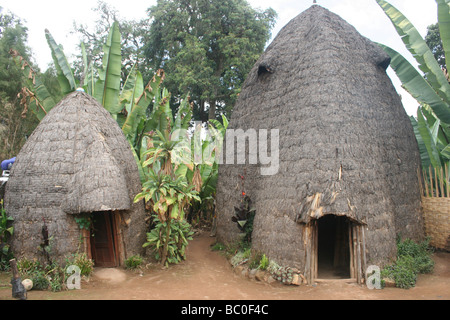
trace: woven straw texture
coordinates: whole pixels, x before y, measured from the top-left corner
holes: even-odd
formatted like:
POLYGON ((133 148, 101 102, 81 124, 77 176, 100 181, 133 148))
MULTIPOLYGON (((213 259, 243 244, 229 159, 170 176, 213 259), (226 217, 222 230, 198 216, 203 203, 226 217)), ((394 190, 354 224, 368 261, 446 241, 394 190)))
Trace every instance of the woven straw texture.
POLYGON ((241 197, 241 175, 245 175, 245 192, 251 198, 256 210, 252 238, 253 249, 261 252, 281 264, 304 269, 306 254, 305 226, 326 214, 345 216, 350 220, 365 226, 365 239, 368 263, 381 266, 396 257, 396 234, 417 239, 424 238, 420 200, 420 193, 416 172, 420 164, 420 157, 412 126, 399 97, 386 73, 390 58, 381 48, 363 36, 343 19, 323 7, 315 5, 292 20, 282 29, 257 62, 246 79, 230 120, 229 129, 242 130, 279 129, 279 169, 277 174, 264 176, 260 175, 261 164, 238 165, 226 163, 220 166, 217 190, 217 236, 221 242, 237 242, 239 230, 231 219, 241 197))
POLYGON ((422 197, 422 203, 424 215, 424 220, 426 235, 430 237, 430 243, 433 247, 450 251, 450 198, 442 197, 422 197))
POLYGON ((103 211, 111 211, 120 212, 122 223, 120 228, 124 241, 124 252, 130 255, 142 252, 142 244, 145 240, 145 211, 142 203, 133 204, 134 197, 141 189, 138 168, 128 142, 119 126, 106 109, 93 98, 82 92, 74 92, 66 97, 48 113, 35 130, 19 153, 6 188, 5 199, 6 210, 14 219, 14 233, 11 245, 16 257, 43 258, 38 249, 42 241, 41 227, 45 223, 52 238, 51 255, 53 259, 63 261, 66 255, 77 251, 80 244, 80 229, 75 219, 79 214, 103 211))

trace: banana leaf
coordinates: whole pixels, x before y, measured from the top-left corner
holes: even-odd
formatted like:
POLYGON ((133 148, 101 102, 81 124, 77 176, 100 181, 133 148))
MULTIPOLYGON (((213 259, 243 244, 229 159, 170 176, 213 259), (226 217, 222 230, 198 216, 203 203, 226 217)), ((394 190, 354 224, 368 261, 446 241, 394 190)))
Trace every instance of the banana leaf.
POLYGON ((68 61, 63 51, 62 46, 57 44, 54 39, 50 32, 46 28, 45 33, 46 39, 51 51, 52 56, 55 66, 57 73, 57 78, 60 85, 61 91, 64 96, 71 92, 75 91, 77 85, 72 70, 68 61))
POLYGON ((450 110, 449 106, 436 92, 417 70, 399 53, 393 49, 385 45, 379 44, 391 58, 391 66, 399 78, 405 90, 409 92, 419 103, 429 105, 440 120, 445 123, 450 124, 450 110))
MULTIPOLYGON (((436 145, 437 135, 438 130, 439 122, 437 122, 430 128, 422 112, 421 107, 419 107, 417 114, 417 129, 420 134, 420 136, 427 151, 429 159, 429 163, 435 168, 438 168, 442 166, 440 155, 440 153, 436 145)), ((428 163, 426 162, 421 164, 426 167, 428 163)))
MULTIPOLYGON (((27 61, 22 58, 18 52, 14 50, 10 50, 10 53, 17 66, 23 71, 24 76, 26 80, 27 86, 32 93, 30 96, 28 108, 35 114, 40 122, 45 116, 56 104, 53 98, 47 89, 42 81, 27 61)), ((25 87, 24 90, 28 90, 25 87)))
POLYGON ((446 57, 450 57, 450 0, 436 0, 438 7, 438 21, 439 29, 445 55, 446 57))
POLYGON ((174 126, 175 129, 182 129, 186 130, 189 128, 192 117, 191 106, 189 102, 189 94, 187 94, 180 104, 179 108, 175 117, 174 126))
POLYGON ((384 0, 377 0, 377 2, 391 21, 400 37, 419 65, 420 70, 424 72, 427 80, 430 84, 437 92, 442 99, 448 104, 450 104, 450 86, 445 76, 431 51, 425 41, 417 30, 413 25, 401 12, 384 0))
POLYGON ((94 97, 112 114, 118 114, 121 110, 121 106, 119 103, 121 73, 122 60, 121 62, 121 37, 118 23, 114 22, 110 30, 107 41, 103 48, 104 52, 102 63, 102 67, 99 71, 99 77, 95 84, 95 88, 94 97))
MULTIPOLYGON (((136 87, 142 84, 141 80, 142 76, 138 79, 136 77, 135 84, 135 89, 133 93, 133 98, 129 99, 131 100, 130 109, 127 116, 126 120, 122 126, 122 130, 126 136, 130 139, 134 141, 137 135, 138 127, 141 122, 142 118, 146 116, 147 108, 151 105, 154 98, 160 90, 160 86, 164 78, 164 72, 160 69, 154 76, 153 78, 142 91, 136 87)), ((150 129, 146 130, 150 132, 150 129)), ((139 77, 139 74, 136 76, 139 77)), ((144 124, 145 127, 145 121, 144 124)))

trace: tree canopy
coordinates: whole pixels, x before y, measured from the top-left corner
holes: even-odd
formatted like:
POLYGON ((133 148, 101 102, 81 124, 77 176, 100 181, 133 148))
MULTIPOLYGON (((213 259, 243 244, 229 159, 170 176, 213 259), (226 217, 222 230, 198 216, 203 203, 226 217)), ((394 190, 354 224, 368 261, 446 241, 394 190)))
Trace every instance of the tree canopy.
POLYGON ((31 134, 38 122, 33 116, 22 120, 21 114, 23 110, 20 104, 17 96, 24 85, 23 74, 11 58, 10 51, 12 49, 16 50, 20 55, 28 59, 31 55, 30 50, 27 45, 27 29, 23 24, 20 18, 11 13, 5 12, 0 6, 0 109, 0 160, 14 156, 20 149, 25 141, 27 135, 31 134))
POLYGON ((439 27, 438 23, 430 25, 427 28, 427 33, 425 37, 425 40, 428 46, 432 52, 435 58, 439 64, 442 68, 446 68, 445 53, 443 48, 442 41, 440 35, 439 27))
POLYGON ((264 11, 255 10, 244 0, 158 0, 157 4, 148 9, 148 13, 151 23, 149 32, 145 42, 145 56, 148 62, 154 69, 163 68, 167 75, 165 85, 176 99, 189 93, 194 106, 194 119, 205 121, 218 117, 220 112, 229 116, 242 84, 251 68, 264 49, 265 45, 270 38, 276 17, 276 12, 270 8, 264 11))

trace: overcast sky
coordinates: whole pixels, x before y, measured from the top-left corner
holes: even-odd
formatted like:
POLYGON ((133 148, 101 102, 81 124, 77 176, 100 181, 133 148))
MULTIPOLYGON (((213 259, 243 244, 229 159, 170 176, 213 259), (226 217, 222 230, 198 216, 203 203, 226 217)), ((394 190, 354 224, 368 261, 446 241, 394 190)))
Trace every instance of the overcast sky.
MULTIPOLYGON (((58 44, 62 44, 69 59, 76 53, 78 41, 77 36, 72 34, 74 21, 93 27, 96 16, 92 9, 97 6, 97 1, 87 0, 68 1, 58 0, 41 0, 37 1, 11 0, 2 0, 0 5, 6 11, 10 11, 25 21, 25 24, 28 28, 28 43, 32 50, 34 59, 43 71, 51 61, 51 54, 46 41, 44 30, 48 28, 58 44)), ((403 44, 390 21, 378 5, 375 0, 317 0, 318 4, 339 15, 352 25, 363 35, 374 41, 387 45, 400 52, 415 65, 417 65, 403 44)), ((427 26, 437 22, 437 6, 435 0, 387 0, 398 9, 410 20, 423 36, 425 36, 427 26)), ((311 6, 314 0, 248 0, 252 7, 263 9, 271 7, 278 13, 277 23, 273 31, 273 36, 293 18, 311 6)), ((105 0, 112 6, 118 10, 120 18, 128 20, 132 19, 139 20, 146 17, 146 9, 156 4, 156 0, 105 0)), ((417 103, 410 95, 400 88, 400 83, 395 74, 391 69, 388 73, 402 98, 407 114, 416 115, 417 103)))

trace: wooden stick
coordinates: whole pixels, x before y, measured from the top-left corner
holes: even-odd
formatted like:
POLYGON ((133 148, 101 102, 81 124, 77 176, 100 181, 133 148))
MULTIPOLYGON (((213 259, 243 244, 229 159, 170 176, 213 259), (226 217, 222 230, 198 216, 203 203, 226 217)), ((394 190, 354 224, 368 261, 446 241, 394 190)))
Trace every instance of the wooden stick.
POLYGON ((352 237, 352 224, 354 223, 349 223, 349 237, 350 255, 350 277, 352 278, 356 278, 355 272, 354 255, 354 247, 352 237))
POLYGON ((436 197, 440 196, 438 194, 439 189, 438 191, 438 183, 437 174, 437 170, 438 169, 434 168, 435 182, 435 195, 436 197))
POLYGON ((312 284, 311 262, 311 253, 310 228, 310 224, 309 224, 304 227, 304 236, 305 234, 304 242, 306 254, 305 269, 305 273, 304 275, 307 280, 308 284, 312 284))
POLYGON ((427 175, 426 177, 426 172, 425 168, 423 168, 422 173, 424 185, 425 191, 425 196, 429 197, 428 182, 427 175))
POLYGON ((355 226, 356 243, 357 249, 356 255, 357 259, 356 261, 357 265, 357 282, 360 283, 361 283, 362 276, 361 273, 361 252, 360 243, 359 239, 358 226, 355 226))
POLYGON ((445 167, 445 174, 446 190, 446 196, 448 199, 449 195, 449 186, 448 171, 448 166, 446 162, 445 167))
POLYGON ((424 194, 424 191, 422 183, 422 177, 420 173, 420 168, 418 168, 417 171, 417 175, 419 184, 419 188, 421 196, 425 195, 424 194))
POLYGON ((431 191, 430 197, 433 197, 433 182, 432 173, 431 166, 429 167, 429 171, 430 187, 430 193, 431 191))
POLYGON ((12 259, 8 262, 10 262, 11 271, 14 279, 19 279, 20 277, 17 266, 17 263, 15 259, 12 259))
POLYGON ((367 266, 366 255, 366 251, 365 236, 364 225, 363 225, 360 227, 361 229, 362 242, 363 248, 363 270, 364 274, 365 274, 367 266))
POLYGON ((312 225, 313 226, 312 233, 312 268, 311 266, 312 277, 315 281, 316 278, 318 278, 318 222, 319 221, 315 220, 312 225))
POLYGON ((441 166, 440 171, 440 196, 443 197, 444 197, 444 182, 443 169, 441 166))

